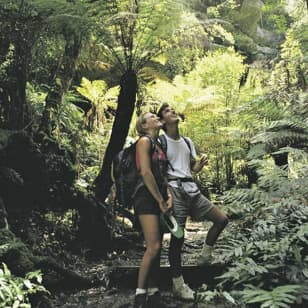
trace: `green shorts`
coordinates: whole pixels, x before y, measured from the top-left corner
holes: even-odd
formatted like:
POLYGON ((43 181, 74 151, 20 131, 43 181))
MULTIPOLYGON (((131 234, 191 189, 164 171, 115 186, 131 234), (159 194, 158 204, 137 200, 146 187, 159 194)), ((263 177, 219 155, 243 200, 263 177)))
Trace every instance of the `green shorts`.
POLYGON ((185 227, 187 217, 190 216, 193 220, 198 221, 202 221, 206 219, 209 212, 214 206, 205 196, 200 193, 196 194, 197 193, 190 194, 186 192, 181 188, 177 188, 169 186, 171 192, 173 197, 173 208, 174 216, 180 226, 185 227))

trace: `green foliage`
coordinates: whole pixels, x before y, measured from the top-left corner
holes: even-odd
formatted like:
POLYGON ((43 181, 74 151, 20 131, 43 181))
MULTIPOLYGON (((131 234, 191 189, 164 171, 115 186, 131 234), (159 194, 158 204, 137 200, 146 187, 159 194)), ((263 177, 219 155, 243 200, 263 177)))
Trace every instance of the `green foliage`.
POLYGON ((247 35, 243 33, 237 33, 234 35, 235 39, 235 45, 236 45, 238 49, 245 51, 246 54, 251 54, 253 55, 257 53, 258 49, 257 50, 257 45, 252 38, 247 35))
POLYGON ((207 285, 203 284, 198 290, 196 301, 202 303, 210 303, 214 302, 215 304, 220 302, 220 301, 225 303, 227 300, 227 303, 232 304, 236 304, 236 300, 233 298, 229 292, 218 290, 216 289, 212 291, 211 290, 207 290, 207 285))
POLYGON ((178 74, 185 74, 191 71, 195 66, 198 61, 204 54, 204 50, 209 47, 209 39, 207 34, 201 24, 193 14, 184 11, 179 21, 179 25, 169 41, 166 41, 165 61, 164 70, 170 78, 178 74))
MULTIPOLYGON (((251 144, 261 144, 267 149, 267 153, 269 153, 284 147, 304 148, 308 146, 308 127, 305 123, 301 122, 295 122, 288 120, 282 120, 270 122, 268 126, 265 131, 258 134, 251 139, 251 144)), ((253 157, 251 151, 248 156, 253 157)), ((253 151, 253 148, 250 150, 253 151)))
POLYGON ((308 169, 302 170, 307 160, 307 153, 301 150, 294 151, 288 150, 294 155, 293 160, 298 164, 291 164, 292 172, 288 177, 287 171, 276 166, 269 160, 259 161, 255 166, 259 176, 257 184, 250 189, 232 190, 223 196, 223 201, 230 216, 235 215, 240 223, 232 226, 224 235, 224 241, 219 246, 219 260, 230 264, 225 273, 218 277, 220 281, 219 286, 228 291, 234 296, 238 296, 243 303, 248 304, 256 302, 261 304, 261 307, 286 307, 296 303, 304 304, 307 299, 307 275, 306 270, 308 263, 305 251, 307 246, 308 214, 307 201, 308 169))
POLYGON ((264 20, 264 26, 271 29, 275 30, 280 33, 282 33, 286 31, 288 26, 290 22, 290 18, 289 18, 286 10, 284 1, 278 0, 269 0, 271 1, 266 1, 264 7, 263 6, 264 20))
POLYGON ((80 99, 70 93, 64 100, 59 113, 59 117, 60 129, 58 137, 59 142, 74 154, 74 160, 75 166, 78 176, 76 184, 83 188, 88 187, 89 183, 92 183, 99 170, 100 165, 102 161, 103 156, 110 132, 112 122, 108 119, 105 120, 105 130, 97 129, 93 131, 88 129, 87 119, 84 114, 84 111, 71 102, 75 100, 79 101, 80 99))
POLYGON ((99 129, 103 132, 103 125, 105 121, 105 116, 104 114, 107 110, 108 106, 104 97, 107 91, 107 84, 102 80, 95 80, 91 82, 87 78, 83 77, 80 86, 75 89, 84 97, 90 101, 92 105, 86 115, 87 125, 90 130, 99 129))
POLYGON ((0 268, 0 307, 11 307, 15 308, 22 307, 31 307, 30 300, 31 296, 37 293, 49 293, 42 284, 42 275, 40 271, 29 272, 24 278, 18 277, 13 276, 8 268, 5 263, 2 263, 2 268, 0 268))
POLYGON ((270 307, 273 308, 278 308, 280 307, 287 308, 296 301, 296 295, 301 288, 301 285, 286 285, 274 288, 273 290, 269 291, 251 287, 251 289, 246 289, 240 293, 243 297, 243 302, 247 304, 261 303, 260 308, 270 307))
MULTIPOLYGON (((196 144, 199 152, 207 152, 210 159, 210 167, 212 175, 210 180, 218 193, 233 182, 233 157, 240 158, 243 154, 243 139, 245 132, 240 129, 238 123, 242 121, 238 114, 237 110, 242 103, 239 88, 239 80, 245 68, 242 57, 230 48, 224 51, 218 51, 212 52, 198 62, 195 69, 183 79, 176 79, 175 81, 182 89, 182 98, 178 92, 176 100, 180 102, 184 99, 187 102, 184 110, 185 114, 189 120, 182 128, 185 133, 192 137, 196 144)), ((243 100, 247 99, 243 94, 243 100)))
POLYGON ((288 106, 292 104, 294 100, 297 100, 298 92, 296 91, 305 90, 307 86, 307 81, 305 75, 306 70, 307 72, 307 63, 305 63, 304 58, 301 47, 302 46, 300 42, 296 37, 292 29, 287 31, 286 35, 286 39, 282 46, 281 59, 275 66, 272 72, 270 81, 269 86, 272 97, 274 99, 280 104, 284 104, 288 106))
POLYGON ((164 46, 164 40, 169 39, 176 25, 180 10, 180 1, 175 2, 170 0, 158 1, 141 0, 135 1, 126 0, 108 1, 95 1, 92 8, 92 13, 97 19, 97 13, 101 18, 97 26, 100 30, 99 37, 103 52, 112 63, 120 66, 122 72, 131 69, 137 72, 152 58, 161 53, 164 46))
POLYGON ((243 58, 238 54, 231 48, 225 51, 218 51, 210 53, 200 61, 197 65, 195 70, 189 74, 188 79, 193 80, 202 88, 203 87, 215 86, 218 91, 218 94, 224 95, 224 99, 229 99, 228 94, 231 95, 230 92, 234 93, 238 88, 238 82, 241 75, 244 69, 243 58))

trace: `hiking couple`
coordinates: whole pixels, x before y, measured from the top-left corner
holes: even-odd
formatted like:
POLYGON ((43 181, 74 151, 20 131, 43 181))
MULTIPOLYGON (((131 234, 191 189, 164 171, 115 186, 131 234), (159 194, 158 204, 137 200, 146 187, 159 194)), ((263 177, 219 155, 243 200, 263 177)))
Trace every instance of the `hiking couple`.
MULTIPOLYGON (((160 229, 160 213, 172 213, 180 227, 184 228, 188 215, 198 221, 209 220, 214 222, 207 234, 198 262, 201 266, 211 261, 213 247, 219 235, 228 223, 227 217, 204 196, 200 192, 192 178, 192 174, 200 171, 208 163, 206 155, 202 155, 200 159, 196 159, 196 152, 193 142, 188 138, 179 136, 179 115, 167 104, 163 104, 159 110, 158 115, 148 112, 140 116, 137 121, 136 128, 140 136, 136 148, 136 164, 144 184, 137 191, 134 197, 134 211, 139 220, 143 232, 146 245, 146 249, 140 265, 134 307, 164 307, 160 302, 159 283, 160 253, 163 234, 160 229), (164 140, 166 149, 162 148, 159 138, 164 140), (164 137, 158 135, 161 128, 165 131, 164 137)), ((181 250, 185 237, 179 238, 171 235, 169 254, 169 260, 172 274, 173 292, 176 297, 187 300, 194 300, 194 292, 183 280, 181 264, 181 250)))

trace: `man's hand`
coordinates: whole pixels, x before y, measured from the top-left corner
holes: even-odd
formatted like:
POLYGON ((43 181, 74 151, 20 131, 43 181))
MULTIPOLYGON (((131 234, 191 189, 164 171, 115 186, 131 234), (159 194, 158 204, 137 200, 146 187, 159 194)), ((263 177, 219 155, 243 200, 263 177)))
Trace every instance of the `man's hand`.
POLYGON ((208 158, 206 154, 202 154, 200 157, 200 159, 196 161, 193 167, 192 166, 192 171, 196 173, 197 173, 202 170, 203 167, 208 164, 208 158))
POLYGON ((199 161, 200 166, 202 167, 208 164, 208 158, 206 154, 202 154, 199 161))

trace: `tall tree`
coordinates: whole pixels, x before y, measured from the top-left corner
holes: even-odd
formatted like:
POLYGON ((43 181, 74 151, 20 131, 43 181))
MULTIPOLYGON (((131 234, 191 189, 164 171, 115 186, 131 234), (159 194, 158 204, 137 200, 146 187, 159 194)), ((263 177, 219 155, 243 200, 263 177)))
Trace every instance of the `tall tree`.
POLYGON ((48 135, 52 135, 54 130, 58 127, 59 110, 65 95, 69 89, 74 75, 77 62, 82 46, 82 40, 87 37, 91 28, 86 13, 87 11, 83 1, 74 1, 68 3, 64 11, 60 11, 50 19, 49 25, 52 35, 57 36, 60 40, 64 41, 64 47, 62 56, 59 60, 56 71, 53 74, 46 99, 46 103, 41 122, 40 130, 45 132, 48 135))
POLYGON ((161 0, 105 0, 94 2, 93 11, 93 15, 97 16, 98 7, 102 15, 102 21, 99 25, 102 30, 101 43, 103 46, 103 52, 113 64, 119 68, 120 78, 120 90, 116 115, 113 124, 111 136, 105 154, 101 170, 94 182, 94 190, 97 197, 103 200, 107 197, 112 184, 111 175, 111 166, 112 160, 115 154, 120 151, 123 146, 128 133, 129 127, 135 106, 138 87, 137 73, 154 57, 163 52, 164 47, 162 41, 171 36, 174 27, 177 22, 177 17, 180 11, 179 1, 161 0))
MULTIPOLYGON (((24 127, 27 121, 28 106, 26 99, 26 84, 28 80, 32 57, 32 52, 36 45, 37 40, 46 32, 48 28, 54 30, 57 26, 65 37, 67 42, 61 66, 65 66, 67 76, 71 70, 72 59, 76 58, 74 55, 80 44, 80 29, 76 25, 77 23, 73 13, 76 15, 76 6, 80 7, 80 3, 63 0, 58 0, 50 2, 39 0, 26 0, 8 1, 0 0, 0 59, 2 63, 0 67, 0 71, 2 76, 0 88, 1 98, 3 105, 1 110, 3 121, 3 126, 13 129, 18 129, 24 127), (73 26, 73 28, 78 28, 74 33, 73 40, 68 30, 68 26, 64 27, 64 22, 73 26)), ((69 85, 69 78, 63 78, 62 87, 65 88, 69 85)))
POLYGON ((1 64, 0 69, 1 73, 0 96, 2 105, 1 112, 2 121, 1 126, 12 129, 19 129, 23 127, 27 121, 28 113, 28 108, 26 100, 26 85, 31 57, 31 51, 41 29, 39 25, 43 22, 43 16, 37 13, 34 7, 26 1, 0 1, 0 60, 1 64))

